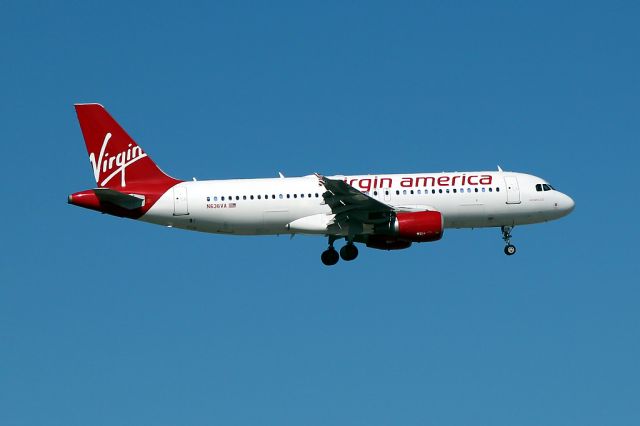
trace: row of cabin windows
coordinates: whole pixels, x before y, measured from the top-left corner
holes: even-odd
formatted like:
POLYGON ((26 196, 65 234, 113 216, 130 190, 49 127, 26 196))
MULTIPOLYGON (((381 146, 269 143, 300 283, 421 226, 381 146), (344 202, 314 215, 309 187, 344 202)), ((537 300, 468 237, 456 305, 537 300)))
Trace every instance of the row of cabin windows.
MULTIPOLYGON (((439 194, 452 192, 455 193, 465 193, 465 188, 460 188, 459 191, 456 187, 452 189, 437 189, 439 190, 433 189, 431 191, 432 194, 441 193, 439 194)), ((414 191, 413 189, 409 190, 404 189, 406 190, 402 190, 402 195, 412 195, 416 194, 421 195, 423 190, 418 189, 414 191)), ((474 188, 474 192, 493 192, 494 188, 491 187, 487 188, 483 187, 479 189, 478 187, 474 188)), ((473 188, 466 188, 466 193, 471 193, 473 188)), ((429 189, 424 189, 424 195, 429 194, 429 189)), ((388 196, 390 191, 385 190, 384 195, 388 196)), ((400 195, 401 191, 396 189, 395 194, 400 195)), ((499 192, 501 188, 496 187, 494 192, 499 192)), ((373 191, 374 196, 378 196, 378 191, 373 191)))
POLYGON ((551 185, 547 184, 536 184, 536 191, 540 192, 543 191, 556 190, 551 185))
MULTIPOLYGON (((229 200, 227 201, 238 200, 248 200, 246 199, 252 200, 256 199, 260 200, 263 199, 263 195, 248 195, 250 196, 245 195, 241 196, 229 196, 227 197, 223 196, 219 196, 207 197, 207 201, 211 201, 211 197, 215 201, 222 201, 229 200)), ((311 198, 315 196, 315 198, 319 198, 319 193, 312 194, 312 193, 305 194, 301 193, 302 194, 278 194, 277 198, 282 199, 288 199, 292 198, 297 199, 299 195, 300 198, 311 198)), ((276 199, 276 194, 265 194, 264 197, 265 200, 272 199, 276 199)))
MULTIPOLYGON (((262 199, 262 195, 253 196, 255 195, 244 195, 242 196, 219 196, 207 197, 207 201, 211 201, 211 197, 214 201, 237 200, 247 200, 262 199)), ((465 193, 465 188, 460 188, 459 190, 456 188, 450 189, 431 189, 432 194, 440 193, 438 194, 454 192, 455 193, 465 193)), ((405 190, 402 191, 402 195, 422 195, 422 189, 412 190, 405 190)), ((297 199, 299 194, 278 194, 277 198, 282 199, 288 199, 292 198, 297 199)), ((491 187, 487 188, 484 187, 480 188, 474 188, 474 192, 493 192, 494 188, 491 187)), ((306 198, 318 198, 320 197, 319 193, 307 193, 306 198)), ((264 194, 264 200, 272 199, 276 199, 276 194, 264 194)), ((466 193, 471 193, 473 188, 466 188, 466 193)), ((372 192, 374 196, 378 196, 378 190, 372 192)), ((424 195, 429 194, 429 190, 425 188, 424 195)), ((401 191, 400 190, 395 190, 396 195, 400 195, 401 191)), ((305 198, 305 194, 301 193, 299 196, 303 199, 305 198)), ((384 192, 387 197, 389 194, 389 190, 385 190, 384 192)), ((500 192, 500 188, 496 187, 494 192, 500 192)))

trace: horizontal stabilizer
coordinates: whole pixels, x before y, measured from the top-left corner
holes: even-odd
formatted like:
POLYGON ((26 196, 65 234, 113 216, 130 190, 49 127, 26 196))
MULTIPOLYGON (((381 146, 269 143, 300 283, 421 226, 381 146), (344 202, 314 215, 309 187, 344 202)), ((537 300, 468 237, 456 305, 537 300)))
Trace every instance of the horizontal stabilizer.
POLYGON ((144 196, 133 194, 128 194, 106 188, 97 188, 92 190, 101 202, 106 202, 127 210, 132 210, 140 208, 144 206, 145 200, 144 196))

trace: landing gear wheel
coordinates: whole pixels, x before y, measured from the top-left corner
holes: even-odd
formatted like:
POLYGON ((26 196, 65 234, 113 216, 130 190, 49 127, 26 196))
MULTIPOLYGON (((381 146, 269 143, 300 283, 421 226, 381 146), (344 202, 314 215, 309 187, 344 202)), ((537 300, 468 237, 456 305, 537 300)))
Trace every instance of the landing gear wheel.
POLYGON ((333 247, 329 247, 328 249, 324 251, 321 255, 321 260, 324 265, 330 266, 334 265, 338 262, 340 257, 338 253, 333 247))
POLYGON ((509 256, 510 256, 516 253, 516 248, 515 246, 511 244, 511 232, 513 228, 512 226, 502 226, 501 229, 503 237, 502 238, 504 241, 506 245, 504 249, 504 253, 509 256))
POLYGON ((340 249, 340 256, 343 260, 347 261, 351 261, 355 259, 358 255, 358 250, 356 246, 352 243, 348 243, 340 249))

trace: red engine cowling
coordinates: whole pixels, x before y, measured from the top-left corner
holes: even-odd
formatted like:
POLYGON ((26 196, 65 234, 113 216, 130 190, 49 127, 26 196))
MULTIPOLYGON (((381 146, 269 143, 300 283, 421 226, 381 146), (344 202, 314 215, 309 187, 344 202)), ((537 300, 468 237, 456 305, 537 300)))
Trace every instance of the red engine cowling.
POLYGON ((436 211, 425 211, 421 212, 397 213, 394 227, 396 237, 401 240, 413 242, 425 242, 436 241, 442 238, 443 232, 443 218, 441 213, 436 211))
POLYGON ((367 237, 366 241, 367 247, 384 250, 394 250, 405 249, 411 246, 412 242, 425 242, 436 241, 442 238, 443 232, 443 218, 441 213, 436 211, 425 211, 421 212, 397 213, 395 220, 391 223, 384 226, 376 228, 376 233, 367 237))

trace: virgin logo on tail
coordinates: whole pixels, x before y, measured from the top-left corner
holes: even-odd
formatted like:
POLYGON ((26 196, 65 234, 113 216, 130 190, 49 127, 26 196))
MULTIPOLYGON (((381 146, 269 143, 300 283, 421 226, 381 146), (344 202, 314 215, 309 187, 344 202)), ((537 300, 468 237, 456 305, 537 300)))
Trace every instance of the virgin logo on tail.
POLYGON ((106 152, 107 146, 112 136, 112 133, 106 133, 97 161, 94 153, 90 153, 89 159, 92 165, 95 179, 99 186, 104 186, 120 173, 122 187, 126 187, 126 168, 137 161, 147 156, 138 145, 128 144, 129 148, 125 151, 112 155, 106 152), (106 178, 99 182, 101 175, 111 172, 106 178))

